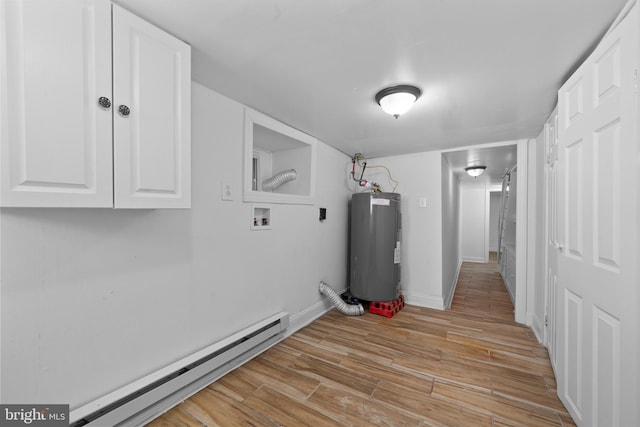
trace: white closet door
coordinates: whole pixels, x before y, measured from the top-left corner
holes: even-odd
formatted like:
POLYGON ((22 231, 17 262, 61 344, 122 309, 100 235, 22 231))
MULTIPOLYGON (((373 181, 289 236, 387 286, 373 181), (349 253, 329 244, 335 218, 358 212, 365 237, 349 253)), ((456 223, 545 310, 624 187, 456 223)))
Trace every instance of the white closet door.
POLYGON ((190 47, 186 44, 114 4, 113 9, 114 118, 114 163, 115 197, 114 204, 116 208, 190 208, 190 47))
POLYGON ((638 323, 638 257, 637 238, 638 180, 637 97, 634 76, 637 71, 637 12, 634 8, 615 30, 602 41, 593 53, 559 91, 559 147, 558 180, 559 237, 561 248, 558 259, 558 393, 577 423, 586 426, 623 426, 640 425, 638 417, 638 342, 640 333, 638 323))
POLYGON ((65 1, 35 0, 30 1, 2 0, 0 4, 0 110, 1 206, 112 206, 111 110, 97 105, 100 97, 111 99, 111 22, 110 3, 106 0, 65 1))

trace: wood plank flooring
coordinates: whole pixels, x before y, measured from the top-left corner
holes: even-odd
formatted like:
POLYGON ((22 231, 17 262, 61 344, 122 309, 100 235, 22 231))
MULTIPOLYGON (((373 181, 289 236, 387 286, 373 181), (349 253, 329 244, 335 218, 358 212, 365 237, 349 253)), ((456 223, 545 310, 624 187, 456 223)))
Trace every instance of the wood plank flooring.
POLYGON ((222 378, 152 422, 148 426, 368 426, 373 425, 396 426, 556 426, 575 425, 556 395, 556 383, 546 350, 538 344, 531 329, 513 322, 513 306, 493 261, 488 264, 463 263, 451 309, 443 311, 407 306, 390 319, 370 313, 360 317, 350 317, 331 311, 256 358, 222 378))

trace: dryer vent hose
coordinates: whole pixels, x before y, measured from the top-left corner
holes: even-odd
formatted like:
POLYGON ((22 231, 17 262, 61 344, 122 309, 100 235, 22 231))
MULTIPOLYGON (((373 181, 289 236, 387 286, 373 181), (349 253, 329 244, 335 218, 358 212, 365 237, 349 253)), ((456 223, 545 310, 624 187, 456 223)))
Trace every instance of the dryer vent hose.
POLYGON ((328 297, 332 303, 335 308, 343 314, 351 316, 358 316, 364 314, 364 309, 361 304, 355 305, 351 305, 344 302, 334 289, 329 286, 325 282, 321 281, 319 285, 319 289, 320 293, 328 297))
POLYGON ((289 170, 283 171, 267 179, 262 182, 262 190, 265 191, 273 190, 277 188, 285 183, 297 179, 297 173, 295 169, 291 169, 289 170))

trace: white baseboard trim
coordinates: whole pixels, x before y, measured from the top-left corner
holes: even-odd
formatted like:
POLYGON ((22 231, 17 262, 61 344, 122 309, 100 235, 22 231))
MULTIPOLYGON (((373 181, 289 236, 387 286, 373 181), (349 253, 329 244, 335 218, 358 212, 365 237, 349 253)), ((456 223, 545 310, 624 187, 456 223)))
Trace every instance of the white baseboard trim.
POLYGON ((546 343, 543 342, 544 328, 542 320, 533 314, 527 313, 527 324, 533 331, 539 343, 546 347, 546 343))
POLYGON ((409 292, 403 291, 404 298, 406 303, 410 305, 414 305, 433 309, 444 310, 444 303, 442 297, 433 296, 429 295, 424 295, 414 294, 409 292))
POLYGON ((456 288, 459 275, 463 261, 463 259, 460 259, 458 263, 458 264, 455 276, 448 295, 445 301, 444 307, 447 309, 451 307, 452 300, 455 293, 456 288))
POLYGON ((467 257, 463 256, 462 259, 462 261, 468 262, 479 263, 486 263, 485 258, 483 257, 467 257))
MULTIPOLYGON (((292 334, 313 322, 315 320, 331 310, 333 308, 328 299, 324 299, 316 303, 300 312, 290 316, 290 325, 285 336, 293 335, 292 334)), ((343 290, 338 293, 344 292, 343 290)))
MULTIPOLYGON (((514 291, 510 288, 509 283, 502 272, 500 272, 501 277, 504 283, 506 289, 515 308, 516 302, 514 291)), ((517 323, 521 323, 523 322, 519 322, 517 323)))

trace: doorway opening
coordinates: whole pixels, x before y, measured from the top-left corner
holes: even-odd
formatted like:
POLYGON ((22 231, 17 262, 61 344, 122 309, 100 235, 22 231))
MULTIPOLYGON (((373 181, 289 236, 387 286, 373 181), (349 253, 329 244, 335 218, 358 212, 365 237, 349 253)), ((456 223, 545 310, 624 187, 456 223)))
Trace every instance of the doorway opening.
MULTIPOLYGON (((459 266, 465 261, 486 264, 495 258, 499 265, 503 252, 503 244, 500 240, 500 212, 504 214, 505 204, 503 186, 503 180, 509 173, 519 169, 523 172, 520 182, 513 181, 512 194, 523 198, 522 202, 526 202, 526 180, 527 140, 521 140, 471 147, 442 153, 444 167, 449 167, 457 179, 459 202, 459 221, 458 228, 460 261, 459 266), (475 178, 465 174, 465 168, 473 164, 486 165, 485 173, 475 178)), ((515 251, 517 247, 526 248, 526 205, 521 205, 514 196, 511 214, 513 232, 511 240, 510 263, 508 274, 512 275, 510 293, 515 309, 515 320, 520 323, 526 323, 526 251, 515 251), (517 210, 518 204, 523 207, 517 210)), ((499 271, 504 274, 505 268, 499 271)), ((503 276, 506 285, 508 280, 503 276)))

